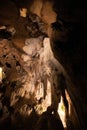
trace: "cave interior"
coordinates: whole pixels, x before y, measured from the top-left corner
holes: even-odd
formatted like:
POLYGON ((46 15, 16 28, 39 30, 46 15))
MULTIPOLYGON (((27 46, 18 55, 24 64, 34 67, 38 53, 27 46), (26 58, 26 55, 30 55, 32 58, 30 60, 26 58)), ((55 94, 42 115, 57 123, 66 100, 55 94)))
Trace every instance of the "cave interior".
POLYGON ((87 78, 86 48, 87 40, 86 34, 87 26, 87 10, 85 1, 65 0, 15 0, 0 0, 0 130, 13 130, 17 129, 22 130, 85 130, 87 122, 87 81, 86 76, 87 78))

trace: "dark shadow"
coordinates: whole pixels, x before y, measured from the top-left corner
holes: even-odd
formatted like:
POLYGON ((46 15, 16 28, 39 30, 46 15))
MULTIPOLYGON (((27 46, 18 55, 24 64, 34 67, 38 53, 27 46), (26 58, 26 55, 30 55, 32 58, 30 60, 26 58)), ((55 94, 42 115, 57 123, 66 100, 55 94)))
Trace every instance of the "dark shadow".
POLYGON ((62 123, 58 115, 58 113, 55 114, 57 115, 53 114, 52 113, 50 107, 48 107, 46 112, 43 113, 39 118, 34 129, 35 130, 64 130, 62 123))

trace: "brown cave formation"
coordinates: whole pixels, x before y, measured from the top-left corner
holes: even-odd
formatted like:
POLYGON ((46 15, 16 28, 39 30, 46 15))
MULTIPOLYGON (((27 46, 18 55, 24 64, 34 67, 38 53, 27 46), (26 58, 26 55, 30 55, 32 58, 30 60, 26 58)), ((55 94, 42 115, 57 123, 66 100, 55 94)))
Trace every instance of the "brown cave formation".
POLYGON ((13 130, 17 129, 22 130, 80 130, 86 130, 87 118, 87 90, 86 86, 87 82, 86 78, 87 76, 86 65, 86 45, 87 37, 86 39, 87 19, 87 10, 85 6, 85 1, 82 2, 78 1, 78 5, 74 0, 69 1, 69 0, 32 0, 0 0, 0 130, 13 130))

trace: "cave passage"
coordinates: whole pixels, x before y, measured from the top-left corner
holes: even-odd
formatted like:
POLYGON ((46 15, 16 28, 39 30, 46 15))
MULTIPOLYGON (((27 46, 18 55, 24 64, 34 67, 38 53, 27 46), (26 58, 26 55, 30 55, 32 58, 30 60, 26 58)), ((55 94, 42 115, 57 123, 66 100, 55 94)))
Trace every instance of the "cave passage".
MULTIPOLYGON (((50 35, 52 35, 52 31, 56 31, 55 36, 58 30, 58 36, 59 34, 58 40, 60 39, 61 31, 65 31, 62 25, 63 25, 61 21, 55 22, 56 14, 52 8, 52 4, 48 0, 43 7, 41 2, 40 4, 39 2, 42 12, 39 12, 38 8, 34 8, 35 6, 38 7, 38 1, 33 1, 35 2, 32 7, 33 12, 28 12, 28 8, 17 6, 17 16, 18 15, 14 25, 13 20, 16 16, 12 17, 11 26, 9 23, 9 19, 7 16, 7 21, 4 20, 4 22, 0 21, 0 129, 3 130, 9 130, 9 129, 13 130, 17 129, 22 130, 61 130, 77 130, 79 125, 78 116, 76 112, 75 105, 75 99, 72 92, 73 85, 68 75, 63 67, 57 59, 55 59, 52 47, 53 42, 51 37, 50 39, 50 35), (48 17, 46 16, 52 13, 52 17, 48 17), (45 7, 49 10, 45 11, 45 7), (37 12, 35 15, 35 11, 37 12)), ((65 33, 63 33, 63 37, 62 41, 67 39, 65 37, 65 33)), ((14 10, 15 12, 15 7, 14 10)))

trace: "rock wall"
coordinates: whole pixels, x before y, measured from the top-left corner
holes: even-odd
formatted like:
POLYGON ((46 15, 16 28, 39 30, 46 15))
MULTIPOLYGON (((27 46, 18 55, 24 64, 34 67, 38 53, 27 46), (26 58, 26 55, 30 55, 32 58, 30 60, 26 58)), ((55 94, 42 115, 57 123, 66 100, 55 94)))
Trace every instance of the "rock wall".
MULTIPOLYGON (((23 97, 29 97, 29 93, 25 92, 31 89, 24 86, 28 86, 30 78, 35 79, 28 73, 32 71, 34 77, 38 77, 38 74, 35 74, 36 71, 40 72, 42 69, 42 67, 38 68, 44 62, 39 62, 38 58, 44 59, 42 55, 38 54, 41 53, 39 49, 44 47, 45 50, 47 50, 48 46, 44 46, 42 41, 45 37, 49 37, 51 45, 53 52, 47 53, 46 51, 46 60, 54 54, 55 58, 62 64, 67 74, 67 78, 66 82, 67 86, 66 88, 71 100, 71 113, 69 118, 70 120, 70 125, 66 128, 75 130, 79 129, 85 129, 86 127, 87 114, 86 110, 87 106, 86 100, 87 98, 86 85, 87 81, 86 78, 87 74, 86 67, 86 36, 87 20, 86 16, 87 14, 87 10, 85 6, 85 1, 76 3, 76 1, 71 1, 67 0, 67 1, 62 0, 62 1, 58 0, 52 1, 33 0, 32 2, 27 0, 25 1, 16 0, 12 0, 4 1, 0 0, 0 49, 1 47, 0 55, 0 62, 1 66, 4 66, 4 70, 6 77, 4 84, 0 84, 1 97, 0 101, 4 103, 0 103, 1 110, 0 111, 2 117, 0 121, 2 125, 0 126, 5 126, 4 123, 9 127, 9 122, 12 122, 12 128, 18 128, 22 129, 25 125, 27 129, 30 129, 29 125, 31 124, 31 129, 33 129, 33 125, 30 120, 36 121, 39 118, 34 110, 32 114, 32 108, 26 104, 24 107, 24 103, 33 105, 35 102, 34 96, 31 95, 31 100, 24 100, 23 97), (30 124, 28 124, 26 117, 20 115, 18 111, 20 105, 24 108, 19 111, 24 114, 27 108, 28 110, 26 114, 30 114, 32 116, 28 117, 30 124), (20 8, 27 8, 27 17, 20 17, 20 8), (9 115, 14 112, 13 105, 16 102, 18 102, 15 107, 15 111, 18 110, 13 115, 9 115), (36 38, 37 40, 33 39, 33 43, 30 38, 36 38), (41 44, 40 46, 36 45, 37 42, 41 44), (18 127, 14 124, 19 123, 18 127), (35 62, 34 62, 32 58, 35 58, 35 62), (17 89, 15 93, 15 91, 15 85, 17 89), (5 94, 3 98, 3 90, 5 94), (25 80, 27 80, 25 85, 24 84, 25 80), (29 48, 28 48, 30 44, 32 46, 29 48), (19 121, 21 118, 21 124, 19 121), (31 59, 31 54, 33 55, 31 59), (28 59, 30 61, 27 63, 28 59), (5 116, 3 115, 5 112, 5 116), (3 124, 3 120, 5 121, 3 124), (34 45, 34 48, 32 47, 34 45), (26 40, 26 45, 25 43, 26 40)), ((50 82, 54 81, 59 83, 59 77, 53 69, 52 71, 52 77, 48 78, 52 81, 47 80, 47 78, 43 79, 45 85, 49 86, 50 82), (57 77, 53 79, 54 75, 57 77)), ((57 108, 57 98, 54 90, 59 90, 57 86, 52 89, 53 99, 52 97, 53 103, 51 108, 57 108)), ((36 124, 37 127, 39 123, 41 127, 36 129, 40 129, 42 128, 44 116, 42 116, 36 124)), ((56 60, 51 59, 52 66, 49 65, 52 70, 55 66, 60 68, 56 62, 56 60)), ((45 116, 48 121, 53 123, 53 121, 48 119, 50 111, 51 113, 52 111, 49 107, 45 116)), ((51 73, 49 67, 46 67, 47 73, 51 73)), ((59 124, 56 124, 56 128, 54 127, 53 129, 57 129, 59 124)), ((69 101, 66 99, 65 104, 68 101, 68 108, 69 106, 69 101)), ((54 119, 52 112, 51 114, 51 119, 54 119)), ((60 122, 58 117, 57 123, 60 122)), ((46 96, 46 90, 44 90, 45 94, 46 96)), ((43 88, 42 84, 39 85, 43 88)), ((66 90, 63 87, 62 90, 66 90)), ((64 93, 62 95, 66 97, 64 93)), ((3 127, 4 130, 7 127, 3 127)), ((63 129, 61 125, 61 129, 63 129)), ((55 87, 55 82, 54 85, 55 87)))
POLYGON ((57 20, 53 25, 52 23, 53 29, 51 29, 51 31, 53 33, 50 34, 53 42, 52 43, 53 53, 54 51, 55 56, 61 63, 66 70, 72 81, 75 87, 69 88, 70 90, 69 92, 73 94, 73 95, 70 96, 75 99, 72 99, 76 108, 76 109, 79 119, 81 125, 81 129, 85 129, 86 125, 86 123, 87 113, 85 108, 87 107, 86 104, 86 98, 87 100, 86 93, 86 78, 87 74, 86 67, 86 51, 84 47, 86 46, 86 30, 87 26, 86 21, 87 21, 86 14, 87 16, 87 11, 85 7, 85 2, 77 2, 80 4, 76 4, 76 2, 74 1, 70 1, 70 2, 67 0, 64 4, 64 1, 59 1, 59 2, 58 6, 56 3, 54 6, 56 12, 58 13, 57 20), (70 92, 71 91, 73 92, 70 92))

